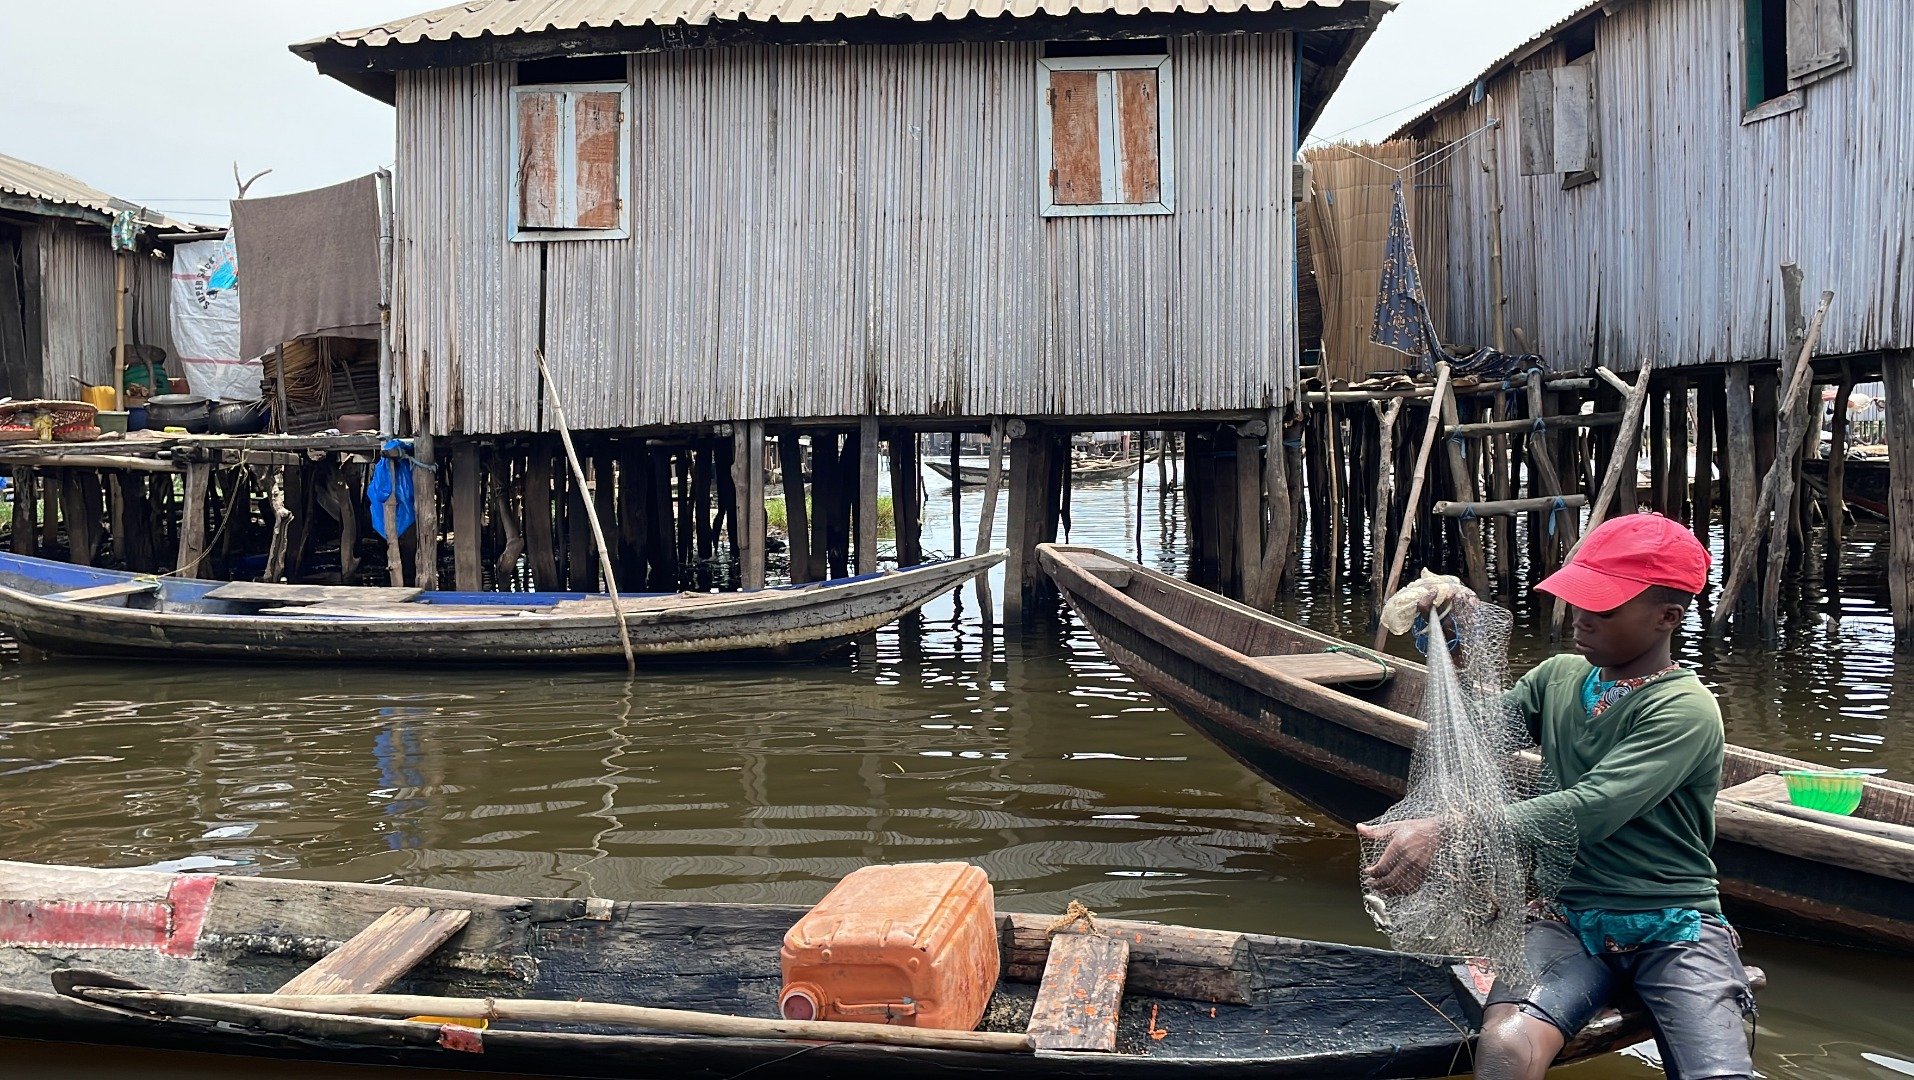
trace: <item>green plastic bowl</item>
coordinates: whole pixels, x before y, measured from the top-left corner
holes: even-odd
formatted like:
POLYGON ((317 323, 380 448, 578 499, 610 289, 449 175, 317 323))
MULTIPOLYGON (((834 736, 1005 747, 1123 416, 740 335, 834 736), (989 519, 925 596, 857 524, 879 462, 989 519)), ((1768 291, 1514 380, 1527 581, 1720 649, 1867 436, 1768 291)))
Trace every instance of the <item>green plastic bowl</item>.
POLYGON ((1841 815, 1851 815, 1862 800, 1867 772, 1844 770, 1829 771, 1809 770, 1783 770, 1780 774, 1785 780, 1790 800, 1796 806, 1841 815))

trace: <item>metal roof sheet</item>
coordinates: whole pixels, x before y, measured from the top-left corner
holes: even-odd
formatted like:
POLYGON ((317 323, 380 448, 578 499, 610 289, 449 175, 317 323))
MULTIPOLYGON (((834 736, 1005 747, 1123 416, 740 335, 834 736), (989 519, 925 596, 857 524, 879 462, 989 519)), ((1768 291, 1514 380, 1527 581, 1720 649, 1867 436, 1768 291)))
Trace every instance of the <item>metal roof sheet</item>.
POLYGON ((793 23, 873 16, 919 21, 1076 14, 1253 13, 1343 6, 1345 0, 472 0, 375 26, 340 32, 295 46, 296 51, 326 43, 364 47, 595 28, 747 21, 793 23))
POLYGON ((1518 63, 1552 42, 1565 31, 1600 9, 1616 6, 1616 0, 1591 0, 1513 48, 1464 85, 1400 125, 1389 138, 1402 138, 1427 119, 1471 98, 1476 85, 1487 81, 1511 64, 1518 63))
POLYGON ((114 197, 70 175, 8 155, 0 154, 0 193, 26 197, 58 205, 73 206, 94 211, 108 217, 126 210, 138 211, 140 222, 149 226, 184 229, 189 226, 167 216, 114 197))

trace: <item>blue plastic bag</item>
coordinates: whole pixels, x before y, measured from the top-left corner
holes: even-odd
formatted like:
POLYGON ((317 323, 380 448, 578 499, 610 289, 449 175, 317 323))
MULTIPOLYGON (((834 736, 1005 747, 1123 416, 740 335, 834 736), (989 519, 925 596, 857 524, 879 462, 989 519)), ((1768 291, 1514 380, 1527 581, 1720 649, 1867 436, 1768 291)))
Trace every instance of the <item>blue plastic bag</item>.
MULTIPOLYGON (((375 466, 372 478, 367 487, 367 495, 373 528, 382 537, 386 537, 385 505, 388 500, 396 498, 395 520, 398 533, 402 535, 411 527, 415 519, 414 496, 412 473, 409 463, 403 468, 396 467, 405 460, 382 456, 375 466)), ((383 450, 409 454, 410 447, 405 440, 391 439, 384 444, 383 450)))

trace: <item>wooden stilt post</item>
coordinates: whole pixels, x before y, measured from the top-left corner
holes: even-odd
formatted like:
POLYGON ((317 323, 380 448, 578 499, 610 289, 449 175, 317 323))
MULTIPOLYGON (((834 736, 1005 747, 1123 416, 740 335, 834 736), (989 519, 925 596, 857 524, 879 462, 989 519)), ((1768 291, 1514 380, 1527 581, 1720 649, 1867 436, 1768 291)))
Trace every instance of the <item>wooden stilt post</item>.
POLYGON ((36 490, 37 478, 35 471, 28 467, 14 467, 12 471, 12 497, 13 513, 11 521, 11 548, 14 553, 31 556, 37 554, 36 490))
POLYGON ((415 544, 415 582, 421 589, 436 590, 438 586, 439 501, 433 439, 429 432, 422 432, 413 439, 412 462, 407 466, 411 469, 414 489, 415 519, 413 536, 415 544))
MULTIPOLYGON (((398 500, 395 493, 382 502, 380 512, 386 546, 387 569, 388 581, 391 587, 401 587, 405 584, 403 553, 397 514, 398 500)), ((381 455, 387 467, 395 471, 404 466, 402 453, 395 450, 382 450, 381 455)))
POLYGON ((1705 374, 1696 389, 1694 464, 1692 483, 1692 506, 1689 521, 1698 540, 1706 547, 1710 539, 1716 487, 1713 473, 1717 439, 1716 426, 1715 385, 1705 374))
POLYGON ((741 585, 744 590, 759 590, 765 587, 767 570, 766 566, 764 490, 764 440, 762 419, 734 423, 733 484, 737 493, 737 559, 739 563, 741 585))
MULTIPOLYGON (((1467 581, 1470 588, 1480 596, 1486 597, 1490 595, 1479 521, 1470 518, 1459 521, 1467 581)), ((1451 480, 1457 500, 1467 502, 1479 501, 1462 443, 1452 437, 1444 440, 1447 450, 1451 480)), ((1460 421, 1452 385, 1447 391, 1436 399, 1443 422, 1453 429, 1460 421)))
POLYGON ((1825 572, 1829 580, 1836 580, 1841 572, 1845 529, 1845 465, 1848 437, 1848 401, 1854 392, 1855 380, 1852 366, 1844 360, 1841 365, 1841 374, 1832 411, 1827 477, 1825 541, 1825 572))
POLYGON ((1649 421, 1648 454, 1650 481, 1650 509, 1667 517, 1669 504, 1668 426, 1669 406, 1669 392, 1665 389, 1651 392, 1649 404, 1649 421))
POLYGON ((1236 553, 1239 594, 1245 601, 1253 603, 1264 591, 1260 578, 1266 540, 1262 490, 1264 471, 1261 455, 1261 446, 1266 428, 1261 420, 1237 426, 1235 445, 1235 459, 1236 553))
POLYGON ((875 573, 878 563, 879 474, 878 470, 879 434, 877 417, 872 416, 860 417, 859 440, 857 538, 856 562, 857 574, 875 573))
POLYGON ((1402 399, 1371 402, 1379 418, 1379 450, 1374 524, 1375 528, 1373 545, 1375 554, 1371 562, 1372 588, 1376 601, 1371 607, 1378 612, 1387 586, 1388 561, 1387 557, 1391 515, 1394 503, 1396 471, 1394 462, 1396 455, 1395 423, 1402 410, 1402 399))
POLYGON ((1290 559, 1294 521, 1289 456, 1283 443, 1284 415, 1282 409, 1270 409, 1265 420, 1266 449, 1264 454, 1262 486, 1267 507, 1267 521, 1261 566, 1257 575, 1254 604, 1260 611, 1273 608, 1284 579, 1291 571, 1290 559))
POLYGON ((494 524, 500 534, 499 553, 493 568, 495 587, 502 591, 510 591, 516 582, 519 563, 526 550, 523 525, 524 515, 515 502, 510 463, 501 449, 495 448, 487 474, 490 490, 490 505, 494 524))
MULTIPOLYGON (((991 441, 989 463, 978 527, 975 551, 980 554, 990 551, 994 535, 994 521, 1003 479, 1006 429, 1006 419, 1000 416, 991 419, 991 441)), ((953 469, 953 490, 960 486, 955 479, 956 474, 953 469)), ((957 534, 954 517, 953 536, 957 534)))
MULTIPOLYGON (((1432 401, 1420 447, 1418 451, 1399 529, 1399 536, 1378 601, 1386 600, 1394 592, 1401 577, 1418 516, 1428 460, 1441 427, 1441 411, 1432 401)), ((1435 401, 1442 401, 1450 392, 1451 367, 1447 362, 1437 361, 1436 368, 1435 401)), ((1377 650, 1382 648, 1387 636, 1386 630, 1378 627, 1374 643, 1377 650)))
MULTIPOLYGON (((594 591, 601 588, 609 589, 609 585, 601 582, 597 564, 593 557, 594 537, 588 523, 595 511, 588 479, 581 466, 580 470, 568 470, 567 496, 565 502, 564 532, 567 554, 565 561, 567 588, 579 591, 594 591)), ((565 454, 568 466, 573 447, 569 440, 561 440, 561 449, 565 454)))
POLYGON ((200 564, 206 552, 206 511, 211 479, 211 465, 204 461, 191 461, 186 466, 183 479, 183 493, 182 520, 175 571, 179 576, 190 577, 203 576, 200 572, 200 564))
POLYGON ((524 506, 526 556, 529 562, 535 588, 544 592, 560 589, 554 522, 552 459, 542 443, 530 447, 525 464, 523 500, 524 506))
POLYGON ((1754 574, 1760 553, 1758 543, 1762 528, 1768 525, 1771 510, 1774 514, 1773 526, 1768 532, 1771 554, 1768 579, 1761 592, 1762 610, 1770 627, 1778 605, 1779 580, 1786 551, 1787 509, 1791 504, 1794 479, 1794 458, 1799 448, 1800 424, 1806 420, 1800 406, 1811 382, 1813 347, 1817 342, 1834 294, 1824 291, 1793 368, 1784 401, 1778 403, 1783 428, 1776 435, 1775 446, 1788 448, 1787 458, 1774 461, 1763 480, 1759 494, 1752 502, 1746 534, 1748 542, 1733 550, 1724 580, 1722 601, 1717 607, 1711 630, 1718 635, 1726 630, 1737 606, 1732 600, 1742 595, 1754 574))
POLYGON ((739 423, 728 424, 729 434, 714 442, 713 476, 718 505, 718 533, 728 536, 731 564, 726 573, 726 582, 729 587, 742 588, 742 565, 741 556, 745 546, 742 537, 746 522, 742 499, 743 493, 738 482, 736 435, 739 423))
POLYGON ((482 588, 482 518, 484 479, 477 444, 462 441, 452 449, 451 458, 453 489, 453 535, 455 586, 460 591, 477 591, 482 588))
MULTIPOLYGON (((1729 365, 1724 378, 1726 399, 1725 456, 1728 478, 1726 561, 1731 562, 1743 549, 1758 545, 1755 523, 1757 484, 1752 383, 1748 363, 1729 365)), ((1723 590, 1717 605, 1717 621, 1722 618, 1720 612, 1736 608, 1747 598, 1740 593, 1723 590)))
POLYGON ((1689 384, 1684 380, 1675 380, 1670 392, 1670 406, 1667 420, 1669 441, 1668 463, 1669 479, 1665 487, 1666 515, 1685 524, 1690 520, 1688 507, 1690 460, 1690 426, 1691 418, 1689 384))
POLYGON ((784 499, 790 580, 794 583, 818 580, 812 575, 810 521, 805 487, 802 448, 797 431, 785 431, 778 436, 778 452, 784 499))
MULTIPOLYGON (((1643 414, 1650 391, 1653 366, 1652 358, 1643 356, 1635 384, 1631 387, 1605 367, 1597 367, 1597 373, 1624 396, 1623 416, 1601 486, 1589 513, 1588 530, 1592 533, 1609 515, 1609 510, 1623 484, 1634 485, 1639 451, 1643 414)), ((1553 605, 1552 631, 1558 638, 1565 623, 1567 604, 1558 598, 1553 605)), ((1564 562, 1573 555, 1579 541, 1565 553, 1564 562)))
POLYGON ((848 575, 848 553, 839 537, 839 509, 838 486, 840 449, 839 436, 836 431, 813 431, 810 437, 811 453, 812 531, 811 554, 814 580, 848 575))
POLYGON ((1005 422, 1005 432, 1009 440, 1010 497, 1008 501, 1006 581, 1004 616, 1006 623, 1023 620, 1027 603, 1033 596, 1036 576, 1042 573, 1033 555, 1042 527, 1040 521, 1049 463, 1045 448, 1046 439, 1039 425, 1012 418, 1005 422))
MULTIPOLYGON (((1539 431, 1528 435, 1528 460, 1531 467, 1531 495, 1551 497, 1565 495, 1567 491, 1547 431, 1539 431)), ((1579 513, 1551 506, 1537 525, 1548 537, 1559 538, 1559 544, 1546 539, 1542 546, 1546 553, 1545 564, 1537 568, 1536 581, 1559 565, 1557 550, 1566 551, 1579 540, 1579 513)), ((1535 419, 1547 415, 1540 370, 1534 370, 1525 388, 1530 413, 1535 419)))
POLYGON ((1889 461, 1889 517, 1890 543, 1887 573, 1897 652, 1914 652, 1914 352, 1891 353, 1883 359, 1884 408, 1889 461))
POLYGON ((961 432, 954 431, 949 433, 948 458, 950 474, 951 527, 952 557, 963 558, 962 484, 959 479, 961 463, 961 432))
POLYGON ((921 484, 916 432, 895 426, 886 437, 898 565, 902 567, 916 566, 922 562, 921 535, 921 484))

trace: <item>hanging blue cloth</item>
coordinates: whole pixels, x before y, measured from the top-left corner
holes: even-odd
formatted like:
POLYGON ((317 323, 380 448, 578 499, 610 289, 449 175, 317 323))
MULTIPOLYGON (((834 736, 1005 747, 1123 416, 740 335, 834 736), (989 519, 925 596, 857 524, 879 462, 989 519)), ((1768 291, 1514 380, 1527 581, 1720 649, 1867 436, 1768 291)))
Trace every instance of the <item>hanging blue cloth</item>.
POLYGON ((1428 313, 1412 238, 1407 219, 1403 180, 1398 176, 1393 185, 1393 207, 1379 283, 1379 292, 1371 341, 1417 358, 1423 370, 1432 370, 1436 359, 1446 357, 1428 313))
POLYGON ((373 476, 366 489, 372 525, 381 538, 386 536, 384 507, 387 500, 396 498, 395 519, 398 532, 402 536, 415 521, 414 493, 409 456, 410 447, 406 441, 397 438, 386 440, 383 449, 389 452, 398 452, 407 456, 399 458, 381 456, 374 468, 373 476), (398 468, 400 462, 407 462, 406 467, 398 468))

